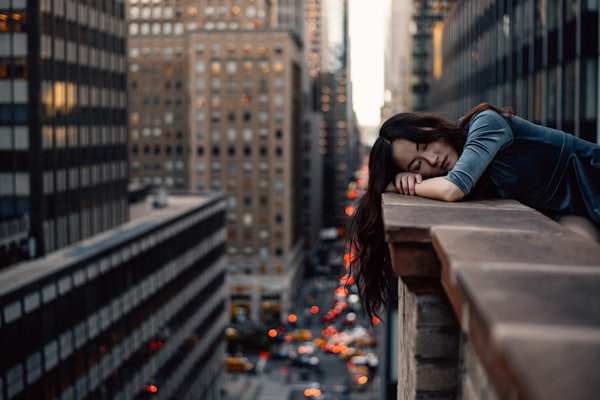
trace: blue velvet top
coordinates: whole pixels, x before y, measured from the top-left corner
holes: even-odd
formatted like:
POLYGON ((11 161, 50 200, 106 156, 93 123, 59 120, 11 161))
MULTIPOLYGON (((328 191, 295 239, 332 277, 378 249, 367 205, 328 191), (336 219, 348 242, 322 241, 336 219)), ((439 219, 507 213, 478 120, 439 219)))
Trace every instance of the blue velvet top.
POLYGON ((462 153, 453 169, 445 177, 468 195, 485 172, 500 197, 515 199, 553 218, 568 214, 583 215, 600 224, 600 146, 558 130, 534 124, 517 116, 508 119, 492 110, 485 110, 473 116, 468 126, 467 139, 462 153))

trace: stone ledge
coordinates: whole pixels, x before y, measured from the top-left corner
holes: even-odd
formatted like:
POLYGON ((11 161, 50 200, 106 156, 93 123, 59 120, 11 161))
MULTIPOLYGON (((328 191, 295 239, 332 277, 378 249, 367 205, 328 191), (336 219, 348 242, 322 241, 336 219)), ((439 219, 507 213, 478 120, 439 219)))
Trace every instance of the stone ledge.
POLYGON ((600 382, 595 371, 600 365, 600 245, 573 233, 538 212, 513 201, 496 200, 473 202, 447 203, 396 194, 384 194, 382 207, 386 235, 395 272, 411 291, 424 293, 423 285, 434 288, 440 281, 463 331, 467 336, 499 397, 526 399, 588 399, 600 393, 600 382), (412 280, 421 282, 420 286, 411 285, 412 280))

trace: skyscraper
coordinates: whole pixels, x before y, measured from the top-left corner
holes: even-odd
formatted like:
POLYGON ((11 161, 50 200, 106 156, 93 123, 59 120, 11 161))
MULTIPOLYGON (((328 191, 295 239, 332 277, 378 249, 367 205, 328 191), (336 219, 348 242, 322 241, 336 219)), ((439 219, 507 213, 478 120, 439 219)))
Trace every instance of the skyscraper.
POLYGON ((310 0, 306 6, 307 24, 306 32, 307 42, 306 55, 310 78, 313 79, 314 108, 322 114, 323 120, 320 129, 320 152, 323 157, 323 226, 338 228, 344 227, 346 208, 349 204, 347 193, 360 163, 360 134, 352 104, 352 89, 348 59, 348 0, 325 1, 310 0))
MULTIPOLYGON (((129 15, 129 83, 130 173, 132 181, 173 192, 223 191, 227 198, 228 253, 231 285, 236 294, 232 313, 250 314, 253 320, 270 319, 272 310, 289 305, 289 296, 293 294, 293 283, 304 259, 301 197, 303 193, 301 178, 304 118, 302 39, 295 30, 277 26, 277 11, 269 1, 223 2, 182 1, 177 3, 130 0, 129 15), (267 301, 276 307, 269 306, 268 317, 260 307, 267 301)), ((281 318, 278 310, 273 318, 281 318)))
MULTIPOLYGON (((11 0, 0 2, 0 224, 18 221, 28 223, 28 256, 40 256, 125 222, 128 218, 127 198, 126 69, 125 49, 126 45, 125 4, 120 0, 97 2, 11 0)), ((14 253, 15 246, 22 247, 15 259, 26 257, 22 250, 24 239, 11 244, 0 252, 14 253)))

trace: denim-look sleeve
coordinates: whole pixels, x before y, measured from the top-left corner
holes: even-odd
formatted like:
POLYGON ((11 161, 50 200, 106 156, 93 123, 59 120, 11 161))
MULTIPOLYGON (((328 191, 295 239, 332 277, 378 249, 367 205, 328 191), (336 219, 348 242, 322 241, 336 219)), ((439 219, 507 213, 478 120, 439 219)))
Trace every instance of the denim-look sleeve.
POLYGON ((459 187, 465 195, 468 195, 491 162, 499 151, 511 143, 513 139, 513 133, 507 121, 503 116, 492 110, 485 110, 473 116, 469 124, 466 142, 462 153, 454 167, 445 177, 447 179, 459 187))

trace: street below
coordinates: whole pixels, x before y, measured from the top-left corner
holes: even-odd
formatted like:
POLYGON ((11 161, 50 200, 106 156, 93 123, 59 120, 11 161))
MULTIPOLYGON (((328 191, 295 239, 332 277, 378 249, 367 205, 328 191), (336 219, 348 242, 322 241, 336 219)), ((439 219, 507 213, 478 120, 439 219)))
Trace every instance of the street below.
POLYGON ((324 400, 379 400, 378 351, 378 325, 373 325, 363 316, 354 284, 344 285, 340 278, 330 275, 308 278, 291 314, 295 317, 294 323, 288 323, 281 335, 283 337, 268 355, 263 352, 258 354, 243 354, 256 367, 250 372, 227 372, 224 388, 227 400, 301 400, 305 399, 324 400))

